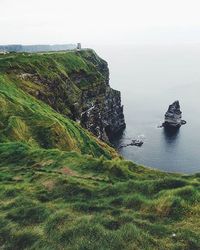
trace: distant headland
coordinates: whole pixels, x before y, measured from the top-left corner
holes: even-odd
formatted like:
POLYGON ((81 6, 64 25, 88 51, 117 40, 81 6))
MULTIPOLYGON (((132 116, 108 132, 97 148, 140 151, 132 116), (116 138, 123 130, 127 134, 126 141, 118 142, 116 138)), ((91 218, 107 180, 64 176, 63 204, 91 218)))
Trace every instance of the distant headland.
POLYGON ((80 50, 81 48, 81 43, 76 43, 78 44, 63 44, 45 45, 23 45, 19 44, 7 45, 0 45, 0 53, 17 52, 31 52, 29 53, 38 52, 56 51, 73 50, 75 49, 80 50))

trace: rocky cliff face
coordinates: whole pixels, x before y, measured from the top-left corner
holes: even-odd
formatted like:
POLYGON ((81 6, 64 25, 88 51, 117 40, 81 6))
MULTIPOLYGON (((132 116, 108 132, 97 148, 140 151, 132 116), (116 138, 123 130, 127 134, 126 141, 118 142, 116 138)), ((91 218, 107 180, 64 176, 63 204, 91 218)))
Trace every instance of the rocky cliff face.
MULTIPOLYGON (((99 138, 106 141, 114 137, 116 133, 121 132, 125 127, 125 123, 123 111, 123 107, 121 104, 121 95, 119 91, 112 89, 109 85, 109 71, 108 67, 107 62, 98 57, 95 52, 90 53, 85 56, 86 60, 94 65, 96 69, 102 76, 101 81, 96 84, 94 84, 90 87, 85 86, 81 88, 81 101, 77 103, 79 103, 79 109, 76 113, 76 119, 80 121, 81 125, 90 131, 94 134, 99 138)), ((84 79, 83 76, 78 75, 77 79, 73 77, 73 81, 77 84, 81 78, 84 79)))
POLYGON ((81 125, 86 128, 94 134, 99 138, 105 140, 111 139, 115 134, 121 131, 125 128, 125 124, 123 112, 123 107, 121 104, 120 92, 111 88, 108 85, 102 92, 98 89, 88 90, 83 92, 82 97, 82 102, 85 107, 82 111, 80 118, 81 125))
MULTIPOLYGON (((77 102, 79 108, 75 114, 75 119, 80 121, 81 125, 90 131, 94 134, 99 138, 103 140, 107 141, 113 137, 117 133, 121 131, 125 128, 125 124, 123 111, 123 107, 121 104, 121 96, 119 91, 112 89, 109 85, 109 71, 107 63, 96 55, 94 52, 88 54, 85 58, 86 60, 94 65, 96 69, 101 75, 100 81, 95 83, 88 87, 86 86, 80 87, 81 91, 81 100, 77 102)), ((72 77, 77 86, 80 79, 84 80, 84 76, 78 74, 76 78, 72 77)), ((85 78, 87 78, 86 74, 85 78)))
POLYGON ((7 73, 15 73, 20 81, 21 88, 25 91, 48 104, 54 109, 80 123, 82 126, 90 131, 100 139, 107 141, 117 133, 125 128, 123 109, 121 102, 120 92, 111 88, 109 85, 109 71, 107 63, 102 59, 93 51, 88 49, 87 50, 57 53, 29 54, 24 54, 15 59, 15 64, 13 65, 7 61, 7 68, 4 62, 4 67, 7 73))

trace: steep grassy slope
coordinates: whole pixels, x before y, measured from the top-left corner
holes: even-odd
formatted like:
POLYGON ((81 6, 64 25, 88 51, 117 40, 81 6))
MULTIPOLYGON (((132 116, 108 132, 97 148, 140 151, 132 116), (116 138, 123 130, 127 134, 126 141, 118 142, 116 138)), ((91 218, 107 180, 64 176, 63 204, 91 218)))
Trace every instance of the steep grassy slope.
POLYGON ((0 72, 8 74, 19 87, 26 92, 43 101, 49 105, 56 111, 75 120, 80 122, 83 127, 87 129, 99 138, 108 141, 108 137, 123 129, 125 126, 123 111, 121 104, 120 92, 109 87, 109 70, 106 62, 102 59, 93 51, 88 49, 88 50, 65 52, 28 54, 30 53, 11 53, 7 55, 0 56, 0 72))
MULTIPOLYGON (((49 106, 31 95, 20 85, 24 82, 17 77, 18 71, 9 72, 8 67, 21 67, 17 60, 13 58, 13 65, 7 64, 3 56, 4 63, 0 60, 0 249, 96 249, 186 249, 190 250, 199 249, 200 243, 200 175, 187 176, 176 174, 169 174, 138 166, 131 162, 120 159, 115 150, 97 139, 75 122, 59 114, 49 106)), ((31 89, 42 88, 44 86, 34 84, 25 80, 31 89)), ((25 61, 23 66, 34 70, 34 65, 25 61)), ((9 56, 19 57, 11 54, 9 56)), ((48 58, 47 63, 51 64, 48 58)))
POLYGON ((34 149, 21 143, 2 143, 0 147, 0 167, 1 171, 0 198, 0 246, 4 249, 137 249, 186 249, 191 250, 200 248, 200 175, 186 176, 168 174, 138 166, 130 162, 119 160, 107 160, 102 157, 97 159, 74 152, 64 152, 57 149, 34 149))
POLYGON ((95 156, 101 156, 102 154, 109 158, 113 155, 117 155, 114 150, 102 142, 98 140, 88 132, 80 127, 78 124, 62 116, 54 111, 47 105, 24 93, 21 89, 17 87, 15 83, 8 78, 8 76, 0 74, 0 110, 1 108, 0 117, 0 142, 18 141, 25 142, 30 145, 35 147, 52 148, 57 148, 63 150, 73 150, 78 152, 91 154, 95 156))
MULTIPOLYGON (((90 50, 86 51, 74 52, 41 53, 30 54, 26 53, 11 53, 7 55, 0 56, 0 72, 12 74, 14 78, 18 77, 18 85, 25 91, 41 99, 51 106, 57 111, 65 115, 69 115, 73 117, 72 111, 76 108, 73 104, 79 103, 81 96, 81 90, 90 88, 100 84, 102 88, 104 87, 106 78, 102 73, 107 66, 106 62, 99 58, 97 56, 94 52, 90 50), (97 63, 100 68, 96 67, 97 63)), ((108 71, 106 75, 107 77, 108 71)))

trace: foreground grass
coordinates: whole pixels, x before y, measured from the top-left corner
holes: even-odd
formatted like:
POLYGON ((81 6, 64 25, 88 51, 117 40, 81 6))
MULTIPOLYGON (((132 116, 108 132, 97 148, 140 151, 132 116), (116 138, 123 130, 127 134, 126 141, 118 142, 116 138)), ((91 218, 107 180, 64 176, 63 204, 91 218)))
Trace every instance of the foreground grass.
POLYGON ((2 143, 0 147, 1 170, 0 199, 0 245, 2 249, 139 249, 199 249, 200 243, 200 175, 186 176, 165 173, 135 165, 134 163, 117 159, 108 161, 104 156, 97 159, 87 155, 81 155, 76 152, 65 152, 57 150, 34 149, 22 143, 2 143))

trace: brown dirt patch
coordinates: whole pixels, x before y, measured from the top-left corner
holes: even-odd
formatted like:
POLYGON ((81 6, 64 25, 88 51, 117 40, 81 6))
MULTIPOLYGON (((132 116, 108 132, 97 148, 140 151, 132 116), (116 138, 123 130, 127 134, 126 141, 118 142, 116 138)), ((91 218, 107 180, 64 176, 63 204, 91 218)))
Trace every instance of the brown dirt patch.
POLYGON ((12 178, 14 181, 22 181, 23 180, 22 176, 16 176, 12 178))
POLYGON ((51 180, 47 180, 43 182, 43 186, 49 190, 50 191, 54 188, 55 184, 55 181, 51 180))
POLYGON ((46 160, 48 161, 44 161, 36 163, 31 167, 35 168, 41 168, 49 165, 53 163, 55 161, 51 160, 46 160))
POLYGON ((78 174, 76 172, 67 167, 64 167, 58 170, 59 173, 66 174, 70 176, 75 176, 78 174))

